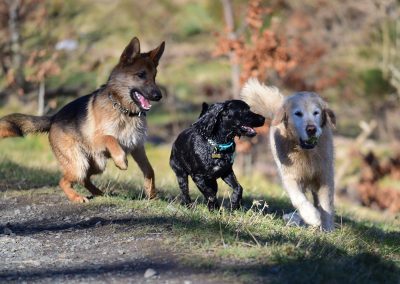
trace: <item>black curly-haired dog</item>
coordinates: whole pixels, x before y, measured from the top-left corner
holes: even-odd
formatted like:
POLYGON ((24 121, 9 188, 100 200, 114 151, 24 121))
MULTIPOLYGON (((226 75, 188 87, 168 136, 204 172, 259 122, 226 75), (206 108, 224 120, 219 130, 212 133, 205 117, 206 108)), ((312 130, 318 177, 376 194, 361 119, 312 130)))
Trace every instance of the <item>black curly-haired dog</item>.
POLYGON ((245 136, 252 137, 256 135, 256 131, 252 128, 264 125, 264 117, 250 111, 250 107, 244 102, 239 100, 230 100, 222 103, 217 103, 210 105, 203 103, 203 108, 199 118, 192 126, 182 132, 177 138, 172 147, 170 161, 170 165, 177 176, 178 181, 182 194, 182 203, 188 205, 192 202, 189 195, 188 176, 189 174, 207 201, 208 207, 210 211, 219 208, 219 204, 216 196, 218 187, 216 179, 221 178, 234 190, 231 199, 231 208, 236 209, 240 207, 243 189, 237 180, 232 168, 235 150, 235 144, 234 140, 235 136, 245 136))

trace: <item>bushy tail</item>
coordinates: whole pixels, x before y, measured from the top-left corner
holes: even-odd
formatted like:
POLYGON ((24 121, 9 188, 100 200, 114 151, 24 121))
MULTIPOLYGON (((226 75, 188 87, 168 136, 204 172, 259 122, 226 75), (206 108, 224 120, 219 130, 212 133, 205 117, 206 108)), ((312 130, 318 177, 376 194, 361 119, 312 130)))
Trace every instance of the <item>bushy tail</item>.
POLYGON ((11 114, 4 117, 0 119, 0 138, 13 137, 23 136, 30 133, 37 133, 48 132, 50 128, 51 124, 51 117, 43 116, 34 116, 21 114, 15 113, 17 114, 11 114))
POLYGON ((241 91, 240 98, 244 101, 250 106, 252 111, 259 114, 264 116, 267 120, 272 121, 274 116, 282 105, 284 100, 284 96, 280 92, 278 88, 273 86, 269 87, 261 83, 255 78, 250 78, 243 87, 241 91))

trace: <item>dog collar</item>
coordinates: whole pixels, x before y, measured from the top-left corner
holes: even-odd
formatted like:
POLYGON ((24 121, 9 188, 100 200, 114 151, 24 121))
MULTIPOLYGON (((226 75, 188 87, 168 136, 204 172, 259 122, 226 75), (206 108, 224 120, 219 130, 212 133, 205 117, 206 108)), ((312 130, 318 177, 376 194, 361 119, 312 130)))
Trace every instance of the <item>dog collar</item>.
POLYGON ((132 112, 128 109, 124 107, 117 101, 113 98, 111 92, 110 94, 109 92, 108 97, 112 103, 113 108, 117 110, 123 114, 125 115, 132 116, 136 116, 140 117, 142 116, 146 116, 146 112, 142 111, 136 112, 132 112))
POLYGON ((220 144, 211 139, 207 139, 208 143, 213 147, 212 158, 215 159, 219 159, 223 157, 223 154, 228 155, 229 155, 231 164, 233 164, 235 157, 235 151, 236 145, 234 141, 228 142, 230 143, 220 144))

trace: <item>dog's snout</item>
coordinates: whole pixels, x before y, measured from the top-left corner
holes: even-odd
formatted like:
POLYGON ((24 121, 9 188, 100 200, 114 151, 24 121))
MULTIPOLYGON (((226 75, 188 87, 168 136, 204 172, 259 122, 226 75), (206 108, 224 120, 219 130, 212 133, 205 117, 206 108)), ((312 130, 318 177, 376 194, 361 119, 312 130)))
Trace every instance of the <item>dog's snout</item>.
POLYGON ((260 115, 255 113, 251 113, 251 115, 249 116, 251 119, 251 125, 254 127, 260 127, 264 125, 265 119, 264 117, 260 115))
POLYGON ((151 93, 152 97, 152 100, 157 101, 159 101, 162 97, 161 91, 159 90, 155 90, 151 93))
POLYGON ((314 136, 316 134, 317 130, 316 126, 314 125, 307 125, 306 127, 306 131, 308 136, 314 136))
POLYGON ((265 121, 265 117, 264 117, 260 115, 258 117, 258 125, 260 125, 260 126, 264 125, 265 121))

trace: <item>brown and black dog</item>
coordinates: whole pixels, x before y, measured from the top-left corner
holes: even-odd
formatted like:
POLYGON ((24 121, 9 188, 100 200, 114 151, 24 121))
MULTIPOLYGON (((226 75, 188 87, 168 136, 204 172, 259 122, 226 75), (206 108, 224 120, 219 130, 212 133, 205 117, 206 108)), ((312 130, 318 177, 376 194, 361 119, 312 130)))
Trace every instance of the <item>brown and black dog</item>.
POLYGON ((154 198, 156 194, 154 179, 154 172, 147 158, 144 147, 147 126, 145 113, 151 108, 150 101, 157 101, 161 99, 162 95, 155 82, 158 64, 164 50, 165 45, 164 41, 157 48, 146 53, 140 53, 140 41, 135 37, 130 42, 122 53, 119 63, 113 69, 107 83, 89 95, 81 97, 68 104, 52 116, 33 116, 21 114, 10 114, 0 119, 0 138, 23 136, 29 133, 35 133, 48 132, 52 149, 61 167, 63 174, 59 184, 71 202, 87 202, 89 198, 79 195, 73 188, 74 183, 81 183, 94 195, 103 195, 101 191, 91 182, 90 177, 103 172, 106 166, 107 159, 111 157, 119 169, 127 170, 127 154, 131 154, 139 166, 144 175, 144 187, 148 198, 154 198))

